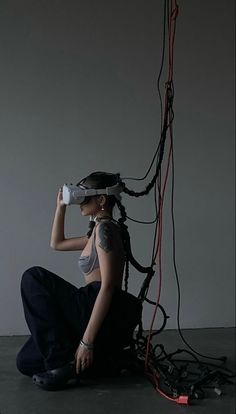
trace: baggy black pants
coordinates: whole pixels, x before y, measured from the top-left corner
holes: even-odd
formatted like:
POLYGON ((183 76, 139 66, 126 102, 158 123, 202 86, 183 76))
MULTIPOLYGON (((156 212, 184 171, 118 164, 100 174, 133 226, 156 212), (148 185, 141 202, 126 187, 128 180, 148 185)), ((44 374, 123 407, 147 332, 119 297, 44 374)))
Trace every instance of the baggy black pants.
MULTIPOLYGON (((92 282, 81 288, 77 288, 57 275, 41 267, 32 267, 24 272, 21 283, 21 292, 25 316, 31 335, 28 340, 17 355, 17 367, 21 373, 31 376, 36 373, 61 366, 70 361, 74 360, 74 355, 88 323, 96 298, 101 286, 101 282, 92 282)), ((134 329, 140 319, 141 311, 140 304, 136 298, 128 293, 116 290, 109 313, 96 339, 95 346, 95 357, 107 353, 110 349, 114 350, 125 345, 130 339, 134 329)))

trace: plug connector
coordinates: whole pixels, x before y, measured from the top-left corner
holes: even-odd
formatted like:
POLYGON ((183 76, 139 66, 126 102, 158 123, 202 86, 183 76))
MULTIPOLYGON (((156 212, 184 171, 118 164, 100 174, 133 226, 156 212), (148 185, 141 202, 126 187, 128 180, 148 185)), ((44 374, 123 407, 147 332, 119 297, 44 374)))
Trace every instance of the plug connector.
POLYGON ((185 395, 182 395, 180 396, 176 399, 177 404, 178 403, 179 404, 188 405, 189 401, 189 397, 185 395))

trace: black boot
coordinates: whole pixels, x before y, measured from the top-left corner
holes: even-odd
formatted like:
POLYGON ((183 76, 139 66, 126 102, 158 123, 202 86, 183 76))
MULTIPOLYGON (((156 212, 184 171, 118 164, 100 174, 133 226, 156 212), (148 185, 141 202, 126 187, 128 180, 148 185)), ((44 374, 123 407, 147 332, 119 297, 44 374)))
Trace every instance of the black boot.
POLYGON ((79 377, 76 372, 76 368, 75 361, 73 361, 68 363, 61 367, 57 368, 33 375, 32 379, 35 384, 44 390, 53 391, 65 389, 67 387, 68 383, 71 379, 76 380, 78 383, 79 377))

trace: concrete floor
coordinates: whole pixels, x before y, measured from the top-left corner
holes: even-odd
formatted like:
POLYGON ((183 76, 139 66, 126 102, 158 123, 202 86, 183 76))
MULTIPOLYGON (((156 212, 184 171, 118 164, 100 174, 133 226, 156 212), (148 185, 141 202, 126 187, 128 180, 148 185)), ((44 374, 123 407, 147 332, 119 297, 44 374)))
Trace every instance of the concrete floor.
MULTIPOLYGON (((151 384, 143 376, 127 376, 91 381, 77 387, 55 392, 42 391, 32 384, 31 379, 20 374, 15 367, 15 355, 27 337, 19 336, 17 337, 0 337, 0 414, 63 414, 77 413, 82 414, 115 414, 119 413, 138 414, 150 413, 165 414, 187 413, 192 414, 235 414, 235 385, 225 385, 223 389, 224 393, 219 397, 212 390, 204 400, 196 400, 192 406, 180 406, 157 394, 151 384)), ((187 330, 183 331, 185 337, 190 344, 200 352, 213 356, 227 355, 228 359, 227 367, 235 370, 235 330, 231 328, 207 329, 187 330)), ((162 343, 169 353, 180 347, 184 347, 176 331, 164 331, 158 337, 158 343, 162 343)))

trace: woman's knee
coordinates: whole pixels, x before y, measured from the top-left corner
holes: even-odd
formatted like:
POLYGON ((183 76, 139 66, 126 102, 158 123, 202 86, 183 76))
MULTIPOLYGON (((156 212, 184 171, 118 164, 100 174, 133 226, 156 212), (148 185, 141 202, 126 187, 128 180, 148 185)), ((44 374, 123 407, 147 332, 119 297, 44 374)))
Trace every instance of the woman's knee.
POLYGON ((44 274, 45 269, 39 266, 33 266, 24 271, 21 281, 21 288, 23 288, 29 284, 32 280, 38 279, 38 277, 42 278, 44 274))

